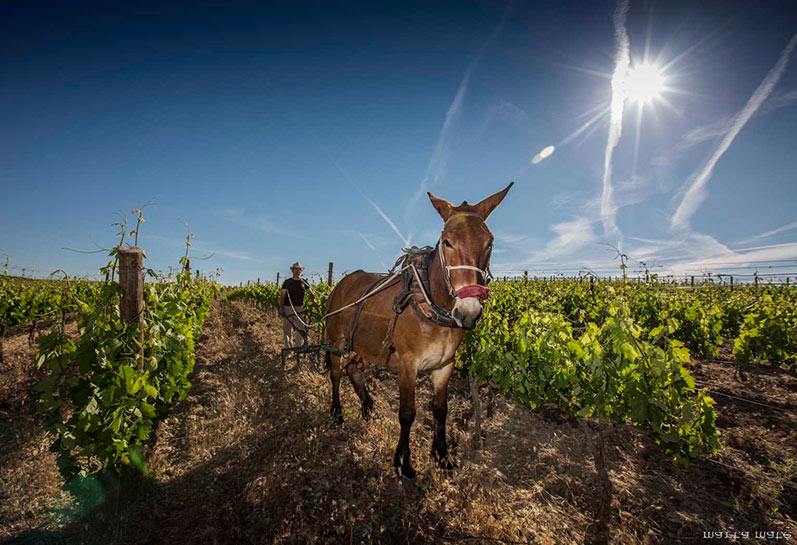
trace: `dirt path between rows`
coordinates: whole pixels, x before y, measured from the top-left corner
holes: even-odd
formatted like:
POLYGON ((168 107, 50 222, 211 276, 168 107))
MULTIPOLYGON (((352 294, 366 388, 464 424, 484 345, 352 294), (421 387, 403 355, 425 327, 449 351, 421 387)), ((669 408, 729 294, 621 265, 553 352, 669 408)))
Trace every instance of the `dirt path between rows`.
MULTIPOLYGON (((343 428, 331 429, 328 415, 330 392, 327 376, 280 369, 279 321, 242 303, 219 302, 213 307, 198 345, 192 392, 160 426, 146 461, 154 483, 129 501, 91 513, 75 511, 74 502, 62 492, 53 457, 46 450, 48 438, 39 430, 29 391, 33 376, 18 371, 14 388, 0 386, 0 408, 1 468, 0 539, 11 538, 14 543, 114 543, 137 544, 215 543, 480 543, 511 542, 553 544, 582 543, 596 506, 598 480, 579 425, 553 411, 531 411, 495 395, 490 416, 483 424, 483 448, 474 451, 470 396, 465 380, 454 377, 449 402, 449 442, 458 467, 450 476, 435 470, 430 458, 432 417, 427 407, 431 392, 428 376, 419 379, 418 412, 411 445, 418 476, 414 482, 397 480, 390 466, 399 431, 395 377, 387 373, 370 378, 369 385, 376 406, 372 420, 364 423, 359 414, 359 402, 345 377, 341 395, 346 419, 343 428)), ((752 476, 702 460, 685 469, 671 464, 648 439, 625 429, 610 429, 606 455, 615 491, 612 522, 612 543, 700 543, 704 531, 751 531, 763 528, 797 533, 797 489, 772 484, 771 476, 793 472, 797 461, 797 415, 717 398, 726 447, 718 460, 759 471, 752 476), (775 471, 764 463, 777 462, 775 471)), ((779 401, 797 406, 797 379, 779 375, 779 401)), ((8 341, 11 370, 33 356, 15 338, 8 341)), ((696 369, 703 378, 724 377, 722 368, 712 372, 711 362, 696 369)))

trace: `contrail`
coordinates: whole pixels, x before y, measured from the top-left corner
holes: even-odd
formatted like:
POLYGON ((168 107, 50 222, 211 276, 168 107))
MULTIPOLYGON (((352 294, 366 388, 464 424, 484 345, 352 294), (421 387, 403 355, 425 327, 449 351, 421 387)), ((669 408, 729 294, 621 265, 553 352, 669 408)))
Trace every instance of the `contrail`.
POLYGON ((439 133, 435 148, 419 188, 411 198, 408 204, 407 211, 412 210, 424 193, 428 190, 430 183, 436 184, 444 173, 448 158, 445 147, 451 127, 458 118, 467 88, 474 68, 482 56, 480 53, 468 66, 458 88, 454 98, 446 114, 444 123, 439 133))
POLYGON ((744 244, 753 242, 777 235, 791 230, 797 229, 797 222, 793 222, 775 229, 752 237, 744 240, 740 241, 740 244, 744 244))
POLYGON ((388 268, 384 263, 381 258, 377 249, 370 241, 363 232, 358 232, 358 235, 363 239, 367 246, 373 250, 377 255, 381 265, 386 271, 388 268))
POLYGON ((377 249, 376 248, 364 234, 358 231, 358 235, 362 238, 369 248, 373 249, 371 250, 377 251, 377 249))
POLYGON ((410 245, 409 239, 405 237, 398 228, 382 209, 371 199, 355 184, 352 181, 351 183, 360 194, 376 211, 388 224, 399 237, 406 246, 410 245))
POLYGON ((420 199, 430 186, 430 180, 432 185, 436 184, 444 174, 448 159, 446 147, 448 135, 459 116, 471 77, 476 67, 483 57, 488 47, 502 31, 507 18, 514 7, 516 0, 512 0, 507 6, 500 21, 486 41, 482 45, 477 55, 468 65, 452 102, 447 111, 444 123, 439 133, 433 153, 419 187, 408 202, 405 215, 406 222, 410 224, 410 214, 420 199))
POLYGON ((795 34, 782 52, 778 60, 752 95, 744 107, 733 120, 730 127, 702 169, 692 174, 688 180, 689 187, 685 192, 681 202, 671 220, 670 231, 688 228, 690 219, 707 196, 706 186, 717 163, 733 142, 735 138, 751 117, 768 97, 780 79, 786 68, 791 55, 797 43, 797 34, 795 34))
POLYGON ((314 133, 317 142, 326 154, 330 161, 335 167, 357 191, 376 211, 388 224, 400 238, 406 246, 409 246, 411 237, 405 238, 397 227, 380 207, 362 191, 362 190, 326 149, 316 135, 314 133))
POLYGON ((612 200, 613 190, 611 182, 613 152, 619 141, 622 134, 622 127, 624 104, 626 97, 626 81, 630 64, 630 42, 625 24, 629 6, 629 0, 620 0, 615 11, 613 19, 617 46, 615 58, 615 70, 611 80, 612 92, 612 97, 610 109, 610 122, 604 163, 603 188, 600 203, 601 218, 605 233, 619 232, 615 222, 616 209, 612 200))

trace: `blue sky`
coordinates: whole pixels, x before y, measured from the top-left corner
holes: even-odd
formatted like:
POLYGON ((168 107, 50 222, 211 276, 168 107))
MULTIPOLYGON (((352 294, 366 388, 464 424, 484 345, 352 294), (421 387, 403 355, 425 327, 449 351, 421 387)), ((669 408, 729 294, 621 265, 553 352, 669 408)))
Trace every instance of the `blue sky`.
POLYGON ((103 254, 79 254, 61 249, 113 245, 115 212, 127 212, 152 199, 140 237, 151 268, 165 270, 180 259, 187 221, 196 235, 192 256, 216 255, 193 265, 208 273, 222 267, 224 283, 273 278, 299 259, 310 273, 323 273, 332 260, 337 274, 361 268, 378 271, 392 264, 404 243, 434 244, 442 224, 425 195, 426 189, 455 203, 477 201, 515 181, 515 186, 488 222, 496 237, 493 272, 572 273, 583 267, 612 274, 618 266, 608 242, 660 273, 797 271, 797 67, 795 63, 797 12, 792 2, 631 2, 277 3, 2 3, 0 42, 0 253, 9 255, 11 272, 44 275, 60 267, 73 274, 94 273, 104 262, 103 254), (645 60, 663 69, 666 91, 642 110, 611 81, 626 60, 632 68, 645 60), (531 158, 552 144, 556 151, 534 165, 531 158))

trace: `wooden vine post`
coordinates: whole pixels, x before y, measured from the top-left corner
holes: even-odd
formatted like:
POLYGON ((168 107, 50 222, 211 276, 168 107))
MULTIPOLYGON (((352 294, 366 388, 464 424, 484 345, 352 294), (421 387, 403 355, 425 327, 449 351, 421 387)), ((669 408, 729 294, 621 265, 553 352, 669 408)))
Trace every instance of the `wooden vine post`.
POLYGON ((138 369, 143 371, 144 359, 143 349, 144 341, 143 335, 144 331, 144 284, 143 251, 138 247, 119 248, 119 278, 121 289, 120 318, 123 322, 138 325, 138 369))
POLYGON ((470 383, 470 388, 472 408, 472 415, 474 423, 473 448, 475 450, 479 450, 482 442, 481 434, 482 412, 480 398, 480 380, 475 374, 471 376, 470 383))
POLYGON ((333 262, 329 262, 328 269, 328 279, 327 283, 330 287, 332 286, 333 266, 333 262))
POLYGON ((585 419, 581 419, 581 424, 588 449, 592 455, 599 482, 598 499, 598 506, 594 521, 588 530, 586 542, 589 545, 607 545, 609 541, 609 525, 611 518, 611 507, 613 491, 613 486, 606 467, 604 456, 604 431, 598 428, 596 441, 590 427, 590 423, 585 419))

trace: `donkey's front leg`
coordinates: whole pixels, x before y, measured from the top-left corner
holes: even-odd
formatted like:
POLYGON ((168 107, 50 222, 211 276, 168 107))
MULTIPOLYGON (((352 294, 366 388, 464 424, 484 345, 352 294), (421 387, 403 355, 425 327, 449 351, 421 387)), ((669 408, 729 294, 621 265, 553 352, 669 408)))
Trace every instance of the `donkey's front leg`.
POLYGON ((449 380, 454 366, 454 361, 440 369, 431 372, 431 376, 434 389, 431 405, 434 418, 434 424, 432 450, 431 454, 439 467, 446 470, 451 470, 454 466, 449 458, 446 437, 447 397, 449 380))
POLYGON ((411 427, 416 415, 415 402, 415 392, 417 373, 413 365, 403 362, 400 366, 398 376, 400 400, 399 413, 399 420, 401 427, 400 437, 394 458, 394 467, 401 470, 401 474, 408 479, 414 479, 417 473, 412 467, 410 460, 409 437, 411 427))

